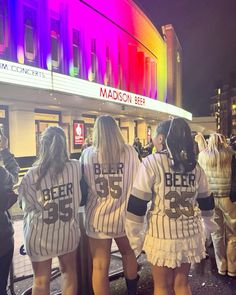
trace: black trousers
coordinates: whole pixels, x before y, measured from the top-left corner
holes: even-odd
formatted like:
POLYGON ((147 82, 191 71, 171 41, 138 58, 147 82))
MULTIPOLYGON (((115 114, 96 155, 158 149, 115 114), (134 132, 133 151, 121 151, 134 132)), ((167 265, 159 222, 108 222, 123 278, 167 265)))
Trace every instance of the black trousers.
POLYGON ((8 278, 11 264, 13 255, 14 248, 11 248, 4 256, 0 257, 0 294, 3 295, 7 295, 6 287, 7 287, 8 278))

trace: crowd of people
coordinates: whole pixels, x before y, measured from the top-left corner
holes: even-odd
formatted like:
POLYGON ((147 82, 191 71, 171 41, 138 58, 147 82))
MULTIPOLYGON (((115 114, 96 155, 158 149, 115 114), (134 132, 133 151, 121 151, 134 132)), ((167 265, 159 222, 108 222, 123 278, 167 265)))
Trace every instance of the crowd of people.
MULTIPOLYGON (((114 239, 121 254, 128 295, 136 295, 139 278, 137 263, 137 256, 144 251, 151 266, 154 284, 154 295, 192 295, 188 280, 188 276, 191 265, 199 262, 206 257, 206 238, 212 237, 218 271, 222 275, 236 276, 236 188, 235 153, 222 134, 213 133, 207 142, 200 133, 194 137, 186 121, 181 118, 175 118, 159 123, 153 136, 147 157, 143 158, 141 153, 142 147, 140 140, 136 138, 133 147, 125 143, 119 127, 111 116, 105 115, 96 118, 92 142, 88 141, 84 147, 79 161, 70 159, 67 150, 66 137, 62 128, 56 126, 47 128, 41 137, 39 156, 35 163, 22 179, 18 192, 18 201, 24 213, 24 241, 26 252, 32 263, 34 275, 32 295, 49 295, 52 257, 58 257, 62 276, 62 295, 77 295, 77 262, 76 253, 81 238, 78 214, 80 205, 85 207, 85 225, 92 261, 92 287, 95 295, 109 295, 109 282, 108 275, 112 240, 114 239)), ((8 150, 7 139, 1 134, 0 153, 4 163, 0 170, 1 175, 0 182, 0 236, 2 243, 0 253, 0 294, 6 294, 7 279, 14 246, 12 227, 8 210, 16 201, 16 196, 13 191, 13 187, 17 180, 19 168, 13 156, 8 150)))

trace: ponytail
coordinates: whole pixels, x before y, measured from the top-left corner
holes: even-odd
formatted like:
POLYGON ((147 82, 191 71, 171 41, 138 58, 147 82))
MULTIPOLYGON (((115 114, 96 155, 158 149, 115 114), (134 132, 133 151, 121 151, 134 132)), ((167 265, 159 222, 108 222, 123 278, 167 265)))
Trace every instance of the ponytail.
POLYGON ((181 118, 177 118, 171 120, 160 123, 157 129, 157 133, 162 133, 165 137, 165 142, 168 153, 172 162, 172 169, 179 172, 184 173, 192 171, 195 168, 196 164, 193 141, 191 134, 191 130, 189 126, 185 120, 181 118))

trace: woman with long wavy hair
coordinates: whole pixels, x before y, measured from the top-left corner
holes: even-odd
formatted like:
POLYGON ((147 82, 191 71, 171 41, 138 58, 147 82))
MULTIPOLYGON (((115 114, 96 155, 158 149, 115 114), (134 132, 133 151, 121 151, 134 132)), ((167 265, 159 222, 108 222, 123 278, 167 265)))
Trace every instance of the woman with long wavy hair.
POLYGON ((231 187, 232 161, 234 154, 233 150, 227 145, 225 137, 218 133, 214 133, 209 137, 208 147, 199 154, 199 162, 207 176, 210 188, 213 193, 215 201, 215 207, 214 219, 217 224, 217 230, 212 235, 212 239, 214 247, 217 266, 219 274, 223 275, 227 274, 232 277, 236 277, 236 204, 232 203, 229 196, 231 187))
POLYGON ((93 290, 95 295, 109 295, 109 282, 108 275, 110 259, 112 239, 115 240, 121 254, 126 281, 129 295, 136 295, 138 277, 137 276, 137 264, 135 254, 131 248, 125 232, 124 223, 128 197, 130 193, 139 162, 138 155, 133 147, 125 143, 119 127, 114 119, 111 116, 105 115, 97 118, 94 129, 92 146, 84 150, 81 157, 81 161, 85 179, 88 185, 88 198, 85 211, 86 213, 86 232, 89 238, 90 251, 92 256, 93 266, 92 278, 93 290))
POLYGON ((66 137, 62 128, 58 127, 50 127, 46 129, 41 138, 39 156, 37 161, 24 177, 19 189, 19 200, 24 213, 24 239, 26 252, 29 256, 31 260, 34 274, 33 288, 32 295, 50 295, 50 282, 52 258, 58 257, 62 276, 62 295, 77 295, 76 251, 79 243, 80 233, 78 215, 78 211, 81 201, 80 181, 81 177, 80 161, 70 160, 67 152, 66 137))

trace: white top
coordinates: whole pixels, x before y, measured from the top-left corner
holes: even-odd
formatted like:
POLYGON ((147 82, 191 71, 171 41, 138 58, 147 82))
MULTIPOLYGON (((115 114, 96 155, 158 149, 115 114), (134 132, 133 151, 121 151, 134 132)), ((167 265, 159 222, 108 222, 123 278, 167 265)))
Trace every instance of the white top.
MULTIPOLYGON (((197 164, 194 170, 188 173, 179 173, 172 170, 170 160, 165 153, 156 153, 145 158, 141 164, 138 171, 131 194, 141 200, 148 201, 152 201, 150 210, 148 211, 147 220, 148 227, 146 233, 156 238, 165 239, 178 239, 187 238, 193 236, 201 231, 202 225, 201 214, 196 199, 206 198, 209 196, 207 179, 205 174, 201 167, 197 164)), ((142 221, 143 217, 128 212, 126 218, 138 223, 142 221)))
POLYGON ((84 150, 81 159, 82 165, 83 163, 85 179, 88 185, 88 198, 86 208, 86 228, 91 230, 91 228, 96 232, 102 232, 109 236, 119 235, 125 233, 124 226, 124 220, 128 199, 135 176, 140 162, 138 158, 138 155, 134 148, 129 145, 125 145, 123 154, 121 154, 120 163, 112 164, 103 164, 98 161, 98 155, 94 148, 90 147, 84 150))
POLYGON ((19 188, 19 201, 22 205, 24 213, 24 236, 26 252, 30 256, 32 261, 41 261, 70 252, 77 248, 79 242, 80 232, 79 227, 78 212, 81 199, 80 183, 81 175, 81 170, 79 161, 73 160, 67 162, 63 171, 59 176, 56 182, 52 180, 50 169, 42 180, 40 189, 36 191, 36 181, 38 177, 38 167, 32 167, 24 177, 19 188))

